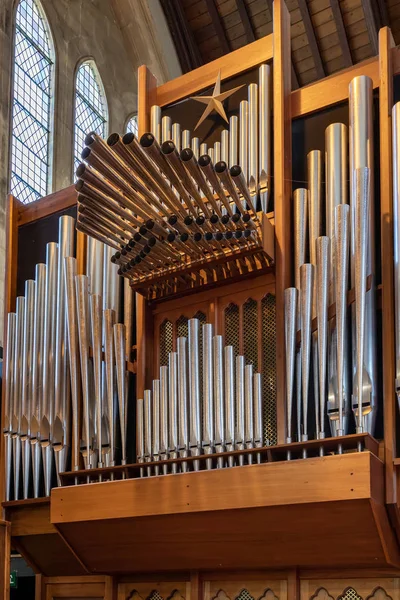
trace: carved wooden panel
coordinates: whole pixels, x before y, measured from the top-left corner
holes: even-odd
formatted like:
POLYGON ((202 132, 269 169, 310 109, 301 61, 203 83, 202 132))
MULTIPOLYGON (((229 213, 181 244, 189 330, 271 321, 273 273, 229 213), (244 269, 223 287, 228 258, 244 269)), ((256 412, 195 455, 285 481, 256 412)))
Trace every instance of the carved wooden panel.
POLYGON ((251 581, 244 577, 241 581, 204 581, 204 600, 287 600, 287 580, 263 580, 263 579, 251 581))
POLYGON ((176 582, 172 581, 164 582, 156 582, 151 582, 120 583, 118 586, 118 600, 191 600, 190 593, 190 582, 176 582))
POLYGON ((348 578, 344 579, 306 580, 300 581, 300 600, 400 600, 400 578, 348 578))

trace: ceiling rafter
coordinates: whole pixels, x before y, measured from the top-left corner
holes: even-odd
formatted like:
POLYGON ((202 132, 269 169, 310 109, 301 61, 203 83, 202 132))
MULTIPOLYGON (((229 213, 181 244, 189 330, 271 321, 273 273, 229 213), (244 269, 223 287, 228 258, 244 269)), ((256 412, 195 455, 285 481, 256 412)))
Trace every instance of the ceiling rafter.
POLYGON ((353 61, 345 27, 341 10, 339 0, 330 0, 330 3, 339 39, 340 46, 342 51, 344 64, 345 67, 349 67, 353 65, 353 61))
POLYGON ((177 49, 180 63, 183 71, 187 72, 196 68, 202 65, 203 61, 192 31, 190 27, 180 0, 175 0, 175 3, 168 0, 161 0, 161 5, 168 22, 169 27, 177 49))
POLYGON ((256 40, 256 38, 252 24, 247 11, 246 5, 244 0, 235 0, 237 9, 239 13, 245 32, 248 44, 256 40))
POLYGON ((215 0, 206 0, 208 12, 211 17, 214 28, 219 39, 224 53, 225 55, 231 51, 229 42, 220 16, 218 10, 215 0))
POLYGON ((325 71, 320 52, 317 40, 311 18, 309 13, 308 6, 306 0, 298 0, 298 4, 300 11, 301 17, 304 24, 305 30, 312 54, 315 66, 318 80, 325 77, 325 71))
POLYGON ((378 39, 378 33, 380 25, 376 11, 376 0, 362 0, 362 6, 363 10, 370 42, 374 55, 377 55, 379 52, 378 39))

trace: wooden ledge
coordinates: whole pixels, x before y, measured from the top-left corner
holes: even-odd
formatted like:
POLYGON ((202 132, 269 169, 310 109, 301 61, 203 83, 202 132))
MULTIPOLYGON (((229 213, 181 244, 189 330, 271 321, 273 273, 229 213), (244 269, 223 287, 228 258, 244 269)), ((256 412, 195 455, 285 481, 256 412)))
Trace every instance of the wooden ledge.
POLYGON ((88 570, 112 574, 154 570, 154 552, 163 557, 163 569, 268 568, 359 565, 369 566, 400 566, 398 550, 387 516, 383 496, 383 464, 374 454, 365 452, 330 456, 294 461, 271 463, 235 468, 91 484, 53 489, 51 500, 51 521, 88 570))
POLYGON ((74 575, 82 575, 86 573, 85 569, 61 537, 55 527, 50 521, 50 498, 41 498, 24 500, 4 502, 6 518, 11 523, 11 534, 12 546, 21 554, 36 573, 41 573, 47 576, 74 575))

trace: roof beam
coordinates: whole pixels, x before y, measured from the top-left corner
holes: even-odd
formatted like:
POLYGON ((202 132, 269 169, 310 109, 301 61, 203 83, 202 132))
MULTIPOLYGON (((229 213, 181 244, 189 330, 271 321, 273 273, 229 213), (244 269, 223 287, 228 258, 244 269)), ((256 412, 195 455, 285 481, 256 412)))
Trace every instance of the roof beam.
POLYGON ((248 14, 244 0, 235 0, 237 9, 240 15, 241 21, 243 25, 248 43, 255 41, 256 37, 248 14))
MULTIPOLYGON (((362 6, 366 23, 367 29, 369 36, 370 42, 374 55, 378 55, 379 52, 378 39, 379 22, 377 20, 377 16, 373 6, 371 0, 366 0, 362 0, 362 6)), ((374 3, 377 0, 372 0, 374 3)))
POLYGON ((193 33, 189 25, 180 0, 176 0, 172 3, 167 0, 161 0, 161 5, 166 17, 176 48, 181 66, 183 71, 187 72, 203 65, 203 60, 195 41, 193 33))
POLYGON ((325 76, 325 70, 320 53, 314 29, 309 12, 306 0, 298 0, 298 3, 301 15, 304 25, 314 61, 317 75, 317 78, 320 79, 325 76))
POLYGON ((339 39, 339 41, 342 52, 344 64, 344 67, 349 67, 353 65, 353 61, 349 44, 346 32, 342 14, 339 2, 339 0, 330 0, 331 9, 333 14, 339 39))
POLYGON ((223 53, 226 54, 230 52, 230 47, 228 39, 220 16, 216 5, 215 0, 206 0, 208 12, 210 14, 214 28, 219 39, 223 50, 223 53))

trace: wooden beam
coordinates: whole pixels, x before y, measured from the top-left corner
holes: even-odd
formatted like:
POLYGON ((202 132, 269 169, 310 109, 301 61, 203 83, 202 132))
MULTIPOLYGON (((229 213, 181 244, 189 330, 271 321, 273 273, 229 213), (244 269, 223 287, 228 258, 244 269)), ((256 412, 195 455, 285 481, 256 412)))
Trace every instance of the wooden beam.
POLYGON ((208 12, 211 17, 214 28, 219 39, 223 50, 223 53, 226 54, 230 52, 230 47, 228 39, 219 14, 217 6, 214 0, 206 0, 208 12))
MULTIPOLYGON (((371 58, 316 82, 292 92, 291 96, 292 114, 293 119, 321 110, 326 107, 348 100, 349 93, 348 88, 350 82, 353 78, 361 75, 365 75, 371 78, 373 83, 374 88, 379 87, 379 77, 378 62, 376 56, 371 58)), ((399 57, 399 72, 400 70, 400 55, 399 57)))
POLYGON ((339 0, 330 0, 331 9, 333 14, 341 48, 345 68, 346 67, 350 67, 353 63, 350 47, 349 45, 345 27, 341 10, 339 0))
POLYGON ((184 72, 190 71, 202 65, 203 60, 197 44, 195 40, 193 32, 188 23, 185 12, 182 6, 181 0, 175 0, 175 3, 168 0, 161 0, 161 5, 165 14, 176 48, 181 66, 184 72))
POLYGON ((395 45, 390 29, 386 27, 379 31, 379 63, 380 85, 379 93, 380 167, 380 199, 382 286, 382 336, 384 341, 382 348, 384 369, 383 370, 384 424, 384 434, 386 494, 386 503, 394 505, 397 501, 396 474, 393 462, 396 455, 396 425, 397 403, 395 388, 395 373, 394 302, 394 278, 393 261, 386 258, 393 257, 394 247, 393 218, 393 172, 392 149, 392 118, 393 96, 393 70, 391 50, 395 45))
POLYGON ((283 443, 285 439, 286 424, 285 385, 285 342, 284 319, 284 290, 292 284, 292 242, 291 238, 292 226, 291 186, 292 172, 291 87, 290 50, 290 15, 283 0, 274 0, 273 12, 274 42, 273 113, 274 139, 274 200, 275 222, 275 253, 276 275, 276 371, 277 393, 277 422, 278 444, 283 443))
POLYGON ((31 203, 23 205, 20 207, 18 215, 18 226, 21 226, 43 218, 76 205, 77 199, 77 193, 74 184, 48 195, 31 203))
POLYGON ((215 84, 215 81, 219 71, 221 71, 221 81, 240 74, 271 60, 273 57, 273 36, 271 34, 243 47, 202 66, 195 71, 191 72, 169 81, 157 88, 157 96, 156 103, 162 107, 183 99, 201 91, 215 84))
POLYGON ((372 1, 375 2, 375 0, 362 0, 362 6, 363 10, 368 33, 373 53, 376 56, 379 52, 378 39, 378 35, 379 25, 376 20, 376 17, 372 3, 372 1))
POLYGON ((247 10, 244 0, 235 0, 237 9, 240 15, 241 20, 244 28, 247 40, 247 44, 253 42, 256 38, 247 10))
POLYGON ((309 12, 306 0, 298 0, 298 3, 302 19, 311 50, 314 61, 318 79, 322 79, 325 75, 325 71, 322 60, 317 41, 314 29, 311 18, 309 12))

